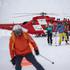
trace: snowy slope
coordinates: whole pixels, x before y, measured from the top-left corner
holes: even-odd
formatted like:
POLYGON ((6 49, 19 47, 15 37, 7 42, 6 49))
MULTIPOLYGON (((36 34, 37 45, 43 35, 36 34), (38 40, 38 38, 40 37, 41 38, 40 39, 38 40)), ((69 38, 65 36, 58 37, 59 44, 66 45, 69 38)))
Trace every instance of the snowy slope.
MULTIPOLYGON (((60 46, 56 46, 58 47, 54 46, 55 42, 56 43, 54 40, 53 46, 51 46, 47 44, 47 40, 46 37, 37 37, 39 38, 33 37, 37 44, 39 48, 40 54, 41 54, 46 57, 52 61, 56 62, 54 63, 56 64, 51 64, 51 63, 40 56, 36 56, 36 59, 39 60, 37 61, 41 63, 41 64, 45 69, 46 70, 70 70, 70 45, 65 45, 64 41, 63 44, 60 46)), ((9 36, 0 36, 0 70, 14 70, 14 68, 10 62, 9 49, 8 45, 9 41, 9 36)), ((31 65, 32 66, 24 67, 24 65, 22 70, 35 70, 35 68, 31 65)), ((52 39, 55 40, 55 38, 52 39)))

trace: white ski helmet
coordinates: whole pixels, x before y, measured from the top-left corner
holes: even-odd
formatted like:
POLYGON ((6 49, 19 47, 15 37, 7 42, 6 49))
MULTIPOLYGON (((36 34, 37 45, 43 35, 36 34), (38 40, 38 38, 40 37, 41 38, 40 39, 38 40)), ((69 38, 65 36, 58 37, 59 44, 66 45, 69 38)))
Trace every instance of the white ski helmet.
POLYGON ((22 35, 23 32, 25 32, 25 28, 24 28, 20 25, 16 25, 13 27, 13 31, 16 36, 18 36, 22 35))
POLYGON ((23 28, 19 25, 15 25, 13 28, 13 31, 16 36, 21 36, 23 32, 22 29, 23 28))
POLYGON ((14 31, 21 29, 23 28, 19 25, 14 25, 13 30, 14 31))
POLYGON ((13 31, 21 29, 23 32, 27 32, 28 30, 20 25, 14 25, 13 30, 12 28, 13 31))

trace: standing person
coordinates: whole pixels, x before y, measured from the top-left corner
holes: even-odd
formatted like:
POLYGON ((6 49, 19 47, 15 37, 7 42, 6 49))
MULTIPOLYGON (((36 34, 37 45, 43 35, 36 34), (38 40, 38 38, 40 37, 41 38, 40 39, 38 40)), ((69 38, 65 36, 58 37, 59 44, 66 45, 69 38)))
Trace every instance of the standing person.
POLYGON ((44 68, 39 64, 35 58, 29 45, 30 42, 32 44, 36 55, 39 55, 39 51, 37 46, 33 39, 31 37, 28 33, 23 31, 22 27, 19 25, 15 25, 13 28, 12 34, 10 38, 9 47, 11 59, 11 62, 14 66, 15 64, 15 70, 22 70, 21 63, 21 62, 23 58, 24 57, 33 64, 34 67, 38 70, 44 70, 44 68))
POLYGON ((65 29, 64 24, 59 20, 61 19, 57 19, 57 23, 56 32, 59 32, 59 45, 61 45, 62 40, 63 36, 67 45, 68 44, 67 37, 64 31, 65 29))
POLYGON ((52 33, 53 27, 51 23, 49 23, 47 28, 46 26, 47 35, 47 38, 48 44, 52 45, 52 33))
POLYGON ((68 32, 69 28, 69 25, 66 18, 64 18, 63 22, 65 29, 64 33, 65 31, 67 38, 68 42, 69 40, 69 36, 68 32))

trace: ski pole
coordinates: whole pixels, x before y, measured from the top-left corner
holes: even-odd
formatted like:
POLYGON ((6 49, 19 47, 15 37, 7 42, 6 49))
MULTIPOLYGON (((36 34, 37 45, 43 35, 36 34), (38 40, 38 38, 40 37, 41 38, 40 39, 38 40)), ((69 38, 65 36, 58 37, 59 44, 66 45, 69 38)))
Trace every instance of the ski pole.
POLYGON ((41 57, 53 64, 55 63, 52 61, 40 54, 41 57))

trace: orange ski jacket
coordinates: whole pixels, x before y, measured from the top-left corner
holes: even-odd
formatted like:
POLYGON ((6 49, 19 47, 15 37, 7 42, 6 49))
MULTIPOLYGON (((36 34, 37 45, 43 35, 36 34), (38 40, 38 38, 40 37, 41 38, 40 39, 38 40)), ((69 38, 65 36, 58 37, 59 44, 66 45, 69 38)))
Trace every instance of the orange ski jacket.
POLYGON ((14 33, 12 32, 9 43, 9 46, 11 59, 13 59, 15 55, 26 55, 30 53, 32 53, 31 47, 30 47, 29 43, 31 43, 33 48, 34 48, 34 50, 38 49, 38 48, 35 42, 27 32, 23 32, 23 35, 18 37, 15 37, 14 33))

